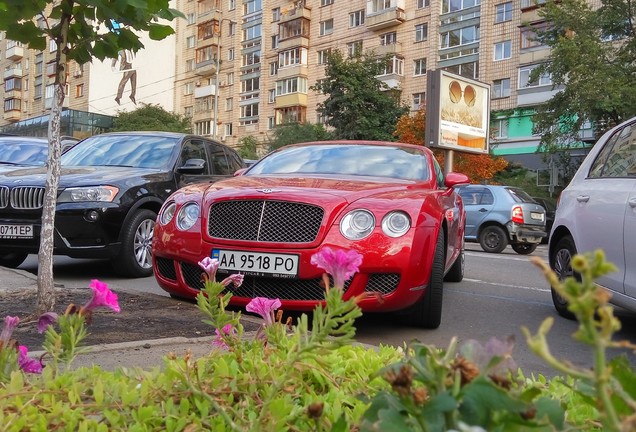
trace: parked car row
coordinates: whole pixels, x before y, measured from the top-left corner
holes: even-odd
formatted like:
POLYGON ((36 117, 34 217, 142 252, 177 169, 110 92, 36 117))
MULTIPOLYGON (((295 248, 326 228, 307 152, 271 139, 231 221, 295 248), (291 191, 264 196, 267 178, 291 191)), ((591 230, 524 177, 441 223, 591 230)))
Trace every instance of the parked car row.
MULTIPOLYGON (((171 193, 187 184, 197 182, 212 182, 230 176, 245 165, 237 152, 222 144, 193 135, 159 132, 128 132, 97 135, 83 140, 62 155, 62 165, 57 202, 54 238, 54 253, 75 258, 107 258, 113 261, 115 270, 122 275, 132 277, 150 276, 152 272, 151 249, 155 220, 161 206, 171 193)), ((39 253, 41 221, 46 175, 45 161, 48 150, 37 147, 37 158, 33 156, 0 173, 0 266, 18 267, 29 254, 39 253)), ((29 140, 30 145, 36 148, 36 141, 29 140)))

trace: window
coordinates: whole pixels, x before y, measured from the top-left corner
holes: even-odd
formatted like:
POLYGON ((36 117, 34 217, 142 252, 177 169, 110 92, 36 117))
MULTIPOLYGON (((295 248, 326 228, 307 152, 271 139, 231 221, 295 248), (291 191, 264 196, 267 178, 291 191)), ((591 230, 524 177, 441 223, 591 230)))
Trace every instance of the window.
POLYGON ((227 72, 226 79, 227 85, 233 85, 234 83, 234 72, 229 72, 228 74, 227 72))
POLYGON ((247 66, 256 64, 260 64, 260 51, 254 51, 256 52, 251 52, 243 55, 242 60, 242 66, 247 66))
POLYGON ((304 54, 304 48, 298 48, 300 47, 280 52, 279 55, 279 59, 278 63, 280 68, 293 65, 297 65, 302 64, 302 58, 301 54, 304 54))
POLYGON ((51 39, 49 42, 49 50, 51 53, 57 51, 57 44, 55 40, 51 39))
POLYGON ((276 96, 294 93, 307 93, 307 79, 300 77, 288 78, 290 79, 281 80, 276 82, 276 96))
POLYGON ((496 12, 495 23, 499 23, 512 20, 512 9, 513 5, 512 2, 507 2, 500 4, 496 5, 496 12))
POLYGON ((414 60, 414 76, 421 76, 426 74, 426 58, 421 58, 423 59, 418 59, 414 60))
POLYGON ((494 138, 499 139, 507 138, 508 136, 508 119, 499 119, 494 121, 492 127, 494 134, 494 138))
POLYGON ((326 64, 328 61, 328 57, 331 51, 331 49, 327 49, 325 50, 321 50, 317 51, 317 64, 322 65, 322 64, 326 64))
POLYGON ((250 92, 255 91, 260 89, 260 78, 258 77, 253 77, 255 78, 251 78, 244 80, 241 81, 241 92, 250 92))
POLYGON ((543 45, 537 38, 536 32, 532 29, 526 29, 521 29, 521 35, 520 48, 525 49, 535 47, 543 45))
POLYGON ((185 107, 184 108, 184 116, 191 119, 193 114, 193 107, 191 106, 187 106, 185 107))
POLYGON ((259 112, 259 104, 257 103, 252 103, 254 104, 245 105, 240 107, 241 114, 239 115, 243 118, 248 117, 254 117, 258 116, 259 112))
POLYGON ((418 93, 414 93, 413 96, 412 101, 413 99, 412 108, 414 110, 418 110, 425 107, 426 100, 425 96, 425 92, 422 92, 418 93))
POLYGON ((243 14, 246 15, 261 11, 262 9, 262 0, 244 0, 243 10, 243 14))
POLYGON ((271 62, 270 65, 270 76, 273 76, 277 74, 278 70, 278 62, 271 62))
POLYGON ((193 13, 188 13, 186 17, 187 21, 187 24, 194 24, 196 21, 196 15, 193 13))
POLYGON ((426 7, 428 7, 430 4, 430 0, 417 0, 417 8, 420 9, 426 7))
POLYGON ((78 84, 80 85, 76 85, 76 89, 75 96, 76 97, 78 98, 83 96, 84 94, 84 84, 78 84))
POLYGON ((225 136, 232 136, 233 132, 233 130, 232 123, 226 123, 225 126, 225 136))
POLYGON ((385 68, 381 75, 385 75, 394 74, 398 75, 403 76, 404 59, 400 58, 394 56, 388 59, 385 65, 385 68))
POLYGON ((187 59, 185 63, 185 68, 186 72, 193 71, 195 68, 195 60, 193 59, 187 59))
POLYGON ((362 53, 363 43, 362 41, 353 41, 355 42, 347 43, 347 52, 349 57, 354 57, 359 55, 362 53))
POLYGON ((281 11, 280 7, 279 7, 272 9, 272 22, 276 22, 280 20, 281 15, 281 11))
POLYGON ((371 5, 371 11, 372 13, 376 13, 381 12, 392 7, 391 2, 391 0, 372 0, 370 1, 371 5))
POLYGON ((236 0, 228 0, 228 10, 234 10, 236 7, 236 0))
POLYGON ((511 58, 511 41, 507 40, 502 42, 496 43, 494 49, 494 60, 502 60, 511 58))
POLYGON ((209 121, 202 121, 198 122, 195 122, 195 134, 198 135, 210 135, 211 131, 211 122, 209 121))
POLYGON ((415 42, 419 42, 426 41, 427 39, 428 27, 428 23, 423 23, 425 24, 419 24, 415 26, 415 42))
POLYGON ((538 66, 534 65, 532 66, 523 67, 519 69, 519 78, 518 87, 519 89, 551 85, 552 83, 550 74, 545 73, 537 79, 533 81, 530 81, 531 72, 538 66))
POLYGON ((271 45, 272 49, 276 49, 278 47, 279 43, 279 35, 276 34, 271 36, 271 45))
POLYGON ((188 36, 186 39, 186 47, 189 48, 193 48, 195 47, 195 43, 196 41, 195 36, 188 36))
POLYGON ((5 80, 5 83, 4 81, 5 92, 7 92, 15 90, 21 90, 22 88, 22 79, 20 78, 14 78, 16 77, 5 80))
POLYGON ((397 33, 395 32, 391 32, 380 35, 380 44, 384 46, 385 45, 392 45, 396 43, 397 41, 397 33))
POLYGON ((442 0, 442 12, 443 14, 473 7, 481 5, 481 0, 442 0))
POLYGON ((227 34, 230 36, 234 36, 236 33, 236 29, 237 23, 235 22, 230 22, 228 28, 229 33, 227 34))
POLYGON ((232 111, 233 109, 233 98, 227 98, 225 102, 225 110, 228 111, 232 111))
POLYGON ((246 41, 257 38, 260 38, 262 34, 262 26, 261 24, 257 24, 243 29, 243 41, 246 41))
POLYGON ((184 84, 184 95, 189 95, 193 93, 193 89, 194 87, 192 82, 191 82, 184 84))
POLYGON ((228 48, 227 55, 227 59, 230 61, 234 60, 235 56, 235 52, 234 48, 228 48))
POLYGON ((268 117, 268 130, 270 130, 274 128, 275 126, 275 117, 268 117))
POLYGON ((321 0, 321 6, 323 6, 332 5, 334 2, 334 0, 321 0))
POLYGON ((493 98, 497 98, 508 97, 510 96, 510 81, 509 77, 504 79, 494 80, 493 83, 493 98))
POLYGON ((274 89, 270 89, 268 92, 268 102, 270 103, 274 103, 275 101, 276 94, 276 90, 274 89))
POLYGON ((591 167, 589 176, 593 178, 622 177, 636 177, 636 152, 633 150, 636 145, 636 126, 632 123, 617 132, 610 138, 606 142, 591 167))
POLYGON ((480 30, 479 26, 470 26, 440 34, 440 48, 442 49, 457 46, 478 42, 480 39, 480 30))
POLYGON ((473 62, 463 63, 458 65, 450 66, 443 69, 446 71, 469 78, 473 79, 477 79, 479 72, 479 61, 473 62))
POLYGON ((21 108, 21 100, 12 98, 10 99, 6 99, 4 102, 4 110, 5 112, 10 111, 19 111, 21 108))
POLYGON ((363 25, 365 21, 365 10, 360 10, 349 13, 349 27, 357 27, 363 25))
POLYGON ((319 24, 319 33, 322 37, 322 35, 327 35, 333 33, 333 19, 330 19, 325 21, 321 21, 319 24))

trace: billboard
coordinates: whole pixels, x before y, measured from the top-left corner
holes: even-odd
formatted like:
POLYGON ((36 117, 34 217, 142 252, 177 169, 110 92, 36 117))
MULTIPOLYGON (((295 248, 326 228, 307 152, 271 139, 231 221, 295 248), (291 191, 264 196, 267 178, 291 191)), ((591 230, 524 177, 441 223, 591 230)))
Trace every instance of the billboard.
POLYGON ((427 146, 473 153, 487 154, 489 150, 490 85, 442 70, 428 71, 427 94, 426 139, 427 146))

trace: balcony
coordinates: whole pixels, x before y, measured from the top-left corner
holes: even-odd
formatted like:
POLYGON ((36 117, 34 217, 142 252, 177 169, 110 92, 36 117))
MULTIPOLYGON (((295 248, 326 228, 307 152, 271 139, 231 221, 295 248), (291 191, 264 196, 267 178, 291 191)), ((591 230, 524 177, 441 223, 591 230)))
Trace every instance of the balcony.
POLYGON ((5 58, 11 60, 15 61, 20 60, 24 57, 24 48, 21 46, 14 46, 12 47, 7 49, 5 53, 5 58))
POLYGON ((21 65, 15 65, 15 66, 5 69, 3 78, 6 80, 6 79, 15 78, 21 78, 23 75, 23 69, 22 71, 21 65))
POLYGON ((194 98, 201 98, 213 95, 217 94, 216 93, 216 87, 213 83, 209 85, 197 87, 194 90, 194 98))
POLYGON ((292 66, 288 66, 278 69, 278 71, 276 79, 278 80, 291 77, 299 76, 304 77, 308 77, 308 72, 307 65, 296 65, 292 66))
POLYGON ((309 38, 304 36, 297 36, 295 37, 288 38, 279 42, 277 49, 281 51, 297 47, 309 48, 309 38))
POLYGON ((194 71, 195 75, 203 77, 208 77, 216 74, 217 64, 216 60, 207 60, 196 64, 194 71))
POLYGON ((394 43, 381 45, 374 49, 376 55, 381 56, 389 55, 391 56, 398 55, 402 55, 403 50, 402 49, 402 42, 396 42, 394 43))
POLYGON ((539 63, 547 60, 550 54, 550 47, 539 47, 537 50, 537 48, 525 50, 524 49, 520 50, 519 57, 519 64, 523 65, 539 63))
POLYGON ((292 4, 286 8, 281 9, 280 23, 282 23, 296 19, 301 18, 311 19, 311 9, 304 5, 297 7, 292 4))
POLYGON ((401 75, 392 73, 387 75, 376 76, 376 79, 386 84, 389 90, 401 90, 402 84, 404 77, 401 75))
POLYGON ((21 120, 21 111, 19 110, 14 110, 5 111, 3 117, 4 121, 16 122, 20 120, 21 120))
POLYGON ((406 20, 405 10, 401 8, 396 7, 387 9, 366 16, 365 24, 369 30, 380 30, 401 24, 406 20))
POLYGON ((307 101, 308 97, 306 93, 293 93, 285 95, 277 96, 276 95, 275 106, 276 109, 288 107, 300 106, 307 107, 307 101))

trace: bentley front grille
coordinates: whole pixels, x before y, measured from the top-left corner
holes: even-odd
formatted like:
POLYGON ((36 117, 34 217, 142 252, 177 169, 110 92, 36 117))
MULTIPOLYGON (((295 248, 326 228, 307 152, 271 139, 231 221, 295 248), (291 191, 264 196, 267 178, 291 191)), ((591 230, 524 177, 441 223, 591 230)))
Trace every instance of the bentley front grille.
POLYGON ((15 209, 25 209, 29 210, 42 208, 43 206, 45 191, 45 187, 39 187, 19 186, 21 187, 16 187, 10 190, 10 195, 9 199, 11 206, 15 209))
POLYGON ((215 203, 210 209, 209 214, 208 232, 211 237, 224 239, 269 242, 300 243, 308 243, 316 240, 324 215, 324 210, 318 206, 300 203, 282 201, 260 200, 234 200, 215 203))
MULTIPOLYGON (((310 279, 295 279, 264 277, 245 276, 242 285, 237 288, 232 285, 228 286, 225 292, 230 291, 234 296, 250 298, 258 297, 277 298, 283 300, 311 300, 315 301, 324 300, 325 296, 325 288, 322 282, 322 278, 310 279)), ((202 269, 194 265, 182 262, 181 267, 184 278, 188 286, 193 289, 199 290, 203 289, 202 269)), ((217 281, 221 281, 228 275, 217 274, 217 281)), ((350 280, 345 283, 344 291, 346 292, 350 284, 350 280)), ((333 285, 333 281, 329 282, 333 285)))

